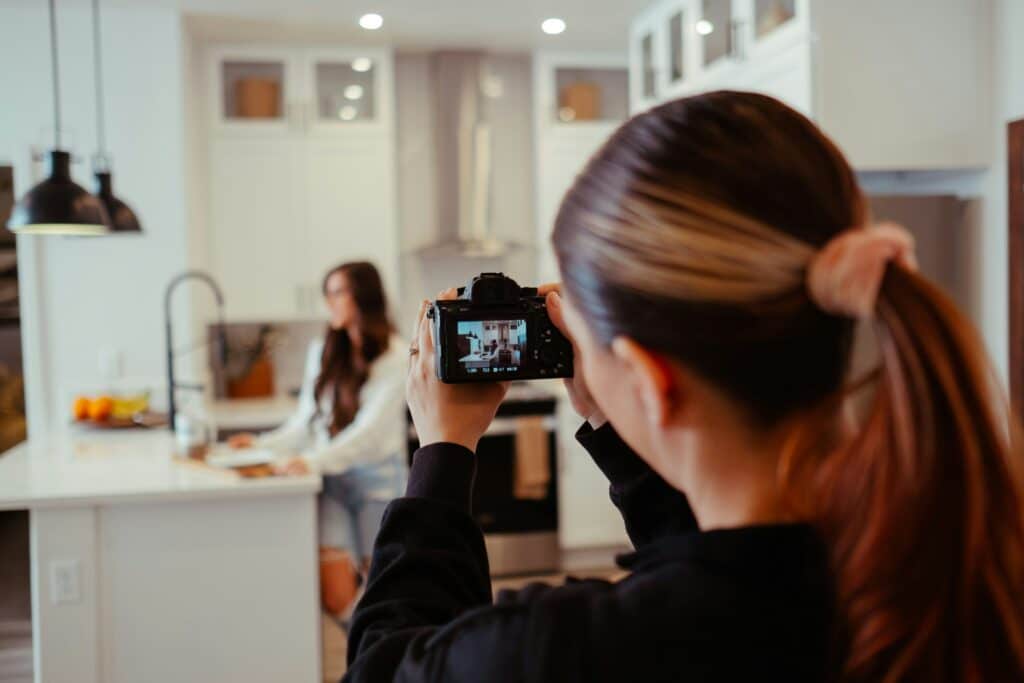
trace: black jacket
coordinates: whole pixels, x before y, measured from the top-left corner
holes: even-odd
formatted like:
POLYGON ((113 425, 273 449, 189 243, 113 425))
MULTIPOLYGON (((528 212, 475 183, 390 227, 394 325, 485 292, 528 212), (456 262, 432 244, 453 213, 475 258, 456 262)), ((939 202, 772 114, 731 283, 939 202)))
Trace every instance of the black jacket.
POLYGON ((347 681, 375 683, 390 681, 456 681, 468 683, 606 681, 816 681, 824 679, 830 619, 829 578, 825 550, 812 529, 804 525, 773 525, 700 532, 685 497, 657 475, 607 425, 598 430, 581 429, 577 437, 611 481, 611 499, 621 511, 636 551, 618 559, 633 574, 616 583, 594 580, 572 581, 554 588, 538 584, 493 598, 482 533, 469 514, 475 455, 454 444, 433 444, 415 453, 406 496, 389 505, 376 542, 367 589, 355 613, 349 643, 347 681))

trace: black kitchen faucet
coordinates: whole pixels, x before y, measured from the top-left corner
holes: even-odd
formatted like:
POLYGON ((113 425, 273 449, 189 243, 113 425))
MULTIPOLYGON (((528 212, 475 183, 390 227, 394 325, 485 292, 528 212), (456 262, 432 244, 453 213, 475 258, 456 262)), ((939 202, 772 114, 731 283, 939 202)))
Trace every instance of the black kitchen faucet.
POLYGON ((166 287, 164 299, 164 313, 166 337, 167 374, 168 388, 168 413, 169 427, 173 433, 175 427, 176 407, 175 389, 180 388, 202 390, 202 385, 179 383, 175 381, 174 359, 171 308, 171 297, 173 292, 179 284, 190 279, 195 279, 206 283, 214 293, 218 308, 218 332, 214 342, 218 347, 217 352, 223 364, 226 360, 227 346, 225 333, 224 300, 220 287, 210 275, 202 271, 194 270, 188 270, 174 277, 166 287))

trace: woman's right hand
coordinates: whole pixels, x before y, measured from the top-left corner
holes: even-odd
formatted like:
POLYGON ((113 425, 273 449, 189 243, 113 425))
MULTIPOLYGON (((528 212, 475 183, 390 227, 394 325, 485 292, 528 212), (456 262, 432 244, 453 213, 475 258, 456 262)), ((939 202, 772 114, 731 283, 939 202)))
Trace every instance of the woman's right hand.
MULTIPOLYGON (((573 377, 566 378, 564 382, 574 408, 580 416, 587 420, 593 429, 597 429, 605 423, 606 419, 596 404, 587 386, 581 370, 578 365, 573 368, 573 377)), ((550 283, 538 287, 538 293, 546 297, 545 301, 549 317, 554 325, 572 344, 575 359, 580 358, 578 346, 569 332, 564 320, 560 290, 560 283, 550 283)))
POLYGON ((245 449, 250 448, 254 445, 255 437, 252 433, 240 433, 230 436, 227 441, 230 448, 235 449, 245 449))
MULTIPOLYGON (((411 350, 411 359, 406 388, 407 402, 421 446, 442 442, 459 444, 474 452, 480 439, 494 418, 496 412, 508 389, 508 384, 504 382, 445 384, 437 378, 434 363, 434 343, 432 326, 426 316, 429 301, 424 301, 421 305, 417 322, 417 338, 411 350)), ((456 298, 456 291, 451 289, 439 294, 438 299, 446 300, 456 298)))

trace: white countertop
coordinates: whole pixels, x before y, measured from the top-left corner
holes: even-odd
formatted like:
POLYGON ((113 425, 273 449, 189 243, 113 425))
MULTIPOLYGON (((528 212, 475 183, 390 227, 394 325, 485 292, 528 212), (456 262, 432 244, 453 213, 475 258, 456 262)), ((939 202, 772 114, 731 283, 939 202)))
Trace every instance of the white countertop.
POLYGON ((216 400, 206 405, 206 412, 218 429, 227 429, 252 430, 276 427, 286 421, 296 409, 298 399, 283 395, 267 398, 216 400))
POLYGON ((173 457, 173 435, 167 430, 155 429, 114 432, 67 432, 31 440, 0 456, 0 510, 76 505, 116 504, 136 502, 162 502, 305 493, 312 495, 320 490, 320 476, 278 477, 244 479, 232 471, 214 469, 202 463, 180 460, 173 457))

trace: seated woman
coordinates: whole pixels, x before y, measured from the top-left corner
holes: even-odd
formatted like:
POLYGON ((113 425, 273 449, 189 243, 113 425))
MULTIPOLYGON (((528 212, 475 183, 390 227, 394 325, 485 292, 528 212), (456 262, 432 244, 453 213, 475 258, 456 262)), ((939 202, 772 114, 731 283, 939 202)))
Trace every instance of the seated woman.
POLYGON ((667 103, 629 120, 593 157, 564 198, 553 240, 565 285, 546 296, 552 319, 575 341, 577 374, 568 384, 575 407, 586 420, 577 437, 611 481, 611 497, 622 513, 636 551, 619 559, 633 573, 617 583, 589 580, 492 596, 483 537, 468 512, 476 446, 505 392, 503 385, 443 385, 434 378, 432 330, 421 321, 406 392, 423 447, 415 455, 406 497, 391 503, 378 538, 366 593, 356 612, 349 645, 350 681, 1012 681, 1024 680, 1024 487, 1018 425, 999 397, 977 335, 945 294, 915 271, 912 240, 896 226, 872 226, 855 175, 839 151, 809 120, 773 99, 755 94, 718 92, 667 103), (880 366, 864 378, 848 378, 855 322, 871 321, 880 349, 880 366))
POLYGON ((379 525, 380 511, 375 512, 369 502, 400 496, 406 477, 404 384, 406 368, 405 343, 397 337, 389 319, 384 291, 378 271, 371 263, 355 262, 335 266, 323 279, 323 295, 331 318, 325 337, 314 341, 309 347, 297 410, 283 426, 260 436, 238 435, 229 441, 236 448, 255 446, 272 449, 286 456, 275 466, 280 473, 300 474, 312 471, 325 474, 320 504, 321 566, 321 592, 326 611, 341 615, 356 595, 358 579, 357 563, 368 562, 369 550, 362 537, 379 525))

